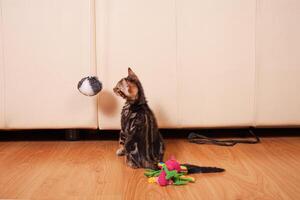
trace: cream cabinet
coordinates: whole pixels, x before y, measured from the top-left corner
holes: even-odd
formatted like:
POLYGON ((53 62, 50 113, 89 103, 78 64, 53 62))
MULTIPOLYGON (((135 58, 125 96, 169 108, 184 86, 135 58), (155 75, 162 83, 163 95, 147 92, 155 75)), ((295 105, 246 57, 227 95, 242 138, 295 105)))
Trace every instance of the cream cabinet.
MULTIPOLYGON (((128 66, 132 67, 139 76, 142 82, 151 107, 156 114, 160 127, 204 127, 227 126, 248 126, 253 125, 255 72, 255 1, 232 1, 190 0, 186 1, 180 0, 155 1, 138 0, 116 1, 99 0, 96 8, 97 18, 97 43, 98 72, 106 87, 105 95, 111 92, 114 85, 126 72, 128 66)), ((99 126, 104 129, 119 128, 119 113, 112 115, 106 115, 99 109, 99 126)), ((118 99, 118 111, 122 105, 122 100, 118 99)))
POLYGON ((253 122, 255 57, 255 1, 241 1, 231 0, 227 1, 211 0, 187 0, 189 1, 179 0, 177 4, 177 47, 178 51, 177 55, 178 59, 178 89, 179 125, 183 127, 204 127, 227 126, 251 126, 253 122))
POLYGON ((136 72, 143 84, 146 96, 151 107, 157 116, 160 127, 177 127, 179 122, 178 107, 178 72, 176 56, 176 28, 175 5, 173 0, 168 0, 164 1, 156 0, 149 1, 143 0, 132 0, 120 1, 116 0, 104 1, 99 0, 96 5, 97 23, 96 29, 98 68, 98 73, 105 86, 104 91, 100 94, 99 119, 99 127, 103 129, 119 128, 120 122, 120 111, 123 104, 123 100, 117 98, 117 107, 116 111, 108 115, 101 111, 101 101, 106 101, 106 96, 114 96, 111 98, 116 98, 111 90, 120 78, 127 76, 127 69, 129 66, 136 72))
POLYGON ((256 92, 255 121, 255 125, 260 126, 275 126, 300 125, 300 36, 300 1, 296 0, 259 0, 257 8, 256 50, 256 92))
POLYGON ((230 0, 226 1, 208 0, 125 0, 121 1, 113 0, 26 0, 1 0, 0 47, 0 129, 31 128, 87 128, 120 129, 120 112, 124 101, 113 94, 112 89, 117 81, 126 75, 128 66, 133 69, 142 81, 148 101, 156 115, 160 128, 218 127, 277 126, 300 126, 300 25, 300 0, 230 0), (76 89, 77 82, 84 76, 96 74, 99 76, 105 88, 97 97, 88 98, 82 95, 76 89))
POLYGON ((94 66, 91 60, 92 43, 91 32, 91 2, 84 0, 29 0, 25 1, 21 0, 1 0, 1 52, 1 73, 0 77, 1 85, 0 99, 1 107, 0 106, 1 115, 0 120, 1 126, 7 129, 30 128, 86 128, 97 128, 97 103, 96 98, 87 98, 77 92, 76 88, 78 80, 84 76, 90 74, 94 66))
MULTIPOLYGON (((0 28, 0 129, 6 127, 4 126, 5 122, 5 97, 4 92, 5 84, 5 75, 4 66, 3 49, 3 29, 0 28)), ((1 14, 0 16, 0 21, 1 19, 1 14)), ((1 23, 0 26, 1 28, 1 23)))

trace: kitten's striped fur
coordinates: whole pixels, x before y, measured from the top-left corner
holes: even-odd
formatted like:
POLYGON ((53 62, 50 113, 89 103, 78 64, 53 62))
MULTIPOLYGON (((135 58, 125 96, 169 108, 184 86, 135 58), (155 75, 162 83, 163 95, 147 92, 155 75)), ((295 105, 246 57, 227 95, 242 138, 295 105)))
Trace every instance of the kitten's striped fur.
POLYGON ((147 103, 142 86, 139 80, 132 70, 128 67, 128 76, 119 81, 113 91, 118 95, 124 98, 126 102, 121 114, 121 129, 119 142, 121 147, 117 152, 118 155, 125 155, 127 164, 134 168, 156 168, 158 162, 162 162, 165 148, 163 139, 158 129, 157 123, 154 115, 147 103))

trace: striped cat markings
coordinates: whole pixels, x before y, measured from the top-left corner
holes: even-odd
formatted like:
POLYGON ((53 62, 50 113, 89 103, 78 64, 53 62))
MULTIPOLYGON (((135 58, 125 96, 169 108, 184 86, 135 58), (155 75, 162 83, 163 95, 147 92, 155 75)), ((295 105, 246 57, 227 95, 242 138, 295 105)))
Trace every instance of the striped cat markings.
POLYGON ((116 153, 119 156, 125 156, 127 165, 133 168, 149 168, 156 169, 158 163, 163 160, 165 148, 163 139, 159 131, 156 119, 153 112, 149 107, 147 103, 142 85, 135 73, 128 67, 128 76, 120 80, 117 84, 114 89, 115 94, 125 99, 125 104, 121 113, 121 127, 119 143, 120 143, 120 147, 116 153))

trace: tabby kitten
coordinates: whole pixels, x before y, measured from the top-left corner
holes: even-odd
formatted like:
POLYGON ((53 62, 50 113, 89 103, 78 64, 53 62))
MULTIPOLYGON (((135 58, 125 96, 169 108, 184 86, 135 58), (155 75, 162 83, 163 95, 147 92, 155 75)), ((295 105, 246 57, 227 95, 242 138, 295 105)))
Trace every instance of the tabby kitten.
POLYGON ((123 107, 121 115, 121 129, 119 142, 120 146, 116 153, 119 157, 125 155, 127 164, 133 168, 156 168, 158 162, 162 162, 165 148, 163 139, 158 129, 157 123, 154 115, 147 103, 141 83, 138 78, 132 70, 128 67, 128 75, 126 78, 122 78, 117 84, 113 90, 119 96, 120 96, 126 100, 125 106, 123 107))

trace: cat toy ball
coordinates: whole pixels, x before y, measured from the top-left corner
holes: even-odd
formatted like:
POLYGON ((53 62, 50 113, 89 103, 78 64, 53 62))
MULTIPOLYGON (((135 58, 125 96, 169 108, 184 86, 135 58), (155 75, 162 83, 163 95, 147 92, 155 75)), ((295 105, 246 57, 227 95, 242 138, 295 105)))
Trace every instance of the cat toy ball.
POLYGON ((87 96, 94 96, 98 94, 102 89, 102 84, 96 76, 87 76, 89 77, 82 78, 78 83, 77 87, 79 91, 83 94, 87 96))

